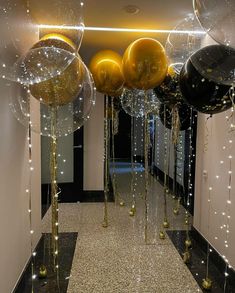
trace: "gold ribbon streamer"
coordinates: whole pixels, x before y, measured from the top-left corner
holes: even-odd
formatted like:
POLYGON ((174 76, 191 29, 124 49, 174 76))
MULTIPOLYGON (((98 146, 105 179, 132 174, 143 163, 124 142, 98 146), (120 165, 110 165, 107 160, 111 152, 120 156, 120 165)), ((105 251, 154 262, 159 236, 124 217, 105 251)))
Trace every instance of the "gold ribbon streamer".
POLYGON ((180 128, 181 127, 180 122, 179 111, 178 106, 176 103, 173 107, 172 112, 172 142, 175 146, 178 143, 180 128))
POLYGON ((134 124, 133 122, 134 118, 135 117, 131 116, 131 191, 132 199, 131 208, 129 212, 130 217, 131 216, 135 216, 136 212, 136 202, 134 184, 135 179, 134 168, 134 134, 134 124))
MULTIPOLYGON (((167 171, 169 173, 169 146, 167 142, 166 141, 166 137, 168 137, 167 129, 165 126, 164 133, 164 189, 163 193, 164 199, 164 210, 163 227, 164 229, 169 228, 169 223, 167 215, 167 194, 168 190, 167 185, 168 179, 167 181, 167 171)), ((161 230, 159 234, 160 239, 165 239, 165 231, 163 230, 161 230)), ((166 123, 166 107, 164 104, 164 126, 166 123)), ((168 174, 168 178, 169 176, 168 174)))
POLYGON ((146 91, 145 93, 145 107, 144 126, 144 152, 145 172, 145 190, 144 197, 145 213, 144 211, 145 217, 145 224, 144 231, 145 239, 145 243, 148 244, 148 201, 149 181, 148 163, 149 139, 149 126, 147 108, 148 99, 146 91))
POLYGON ((109 100, 107 95, 105 95, 105 111, 104 130, 104 217, 102 226, 105 228, 109 227, 108 226, 108 183, 108 174, 109 170, 108 169, 109 165, 108 158, 108 148, 109 132, 108 113, 109 100))

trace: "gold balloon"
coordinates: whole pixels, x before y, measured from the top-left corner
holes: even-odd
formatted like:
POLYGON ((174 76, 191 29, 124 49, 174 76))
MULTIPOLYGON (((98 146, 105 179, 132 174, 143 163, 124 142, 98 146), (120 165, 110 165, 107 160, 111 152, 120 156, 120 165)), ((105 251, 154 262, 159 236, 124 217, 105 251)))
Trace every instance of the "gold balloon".
POLYGON ((135 41, 129 45, 124 54, 123 59, 123 73, 127 84, 134 88, 145 90, 154 88, 162 83, 166 76, 168 67, 167 63, 167 59, 164 48, 158 41, 150 38, 142 38, 135 41))
MULTIPOLYGON (((61 106, 69 103, 73 101, 78 95, 81 89, 83 80, 84 74, 82 63, 79 58, 75 58, 71 63, 61 74, 42 82, 33 84, 29 88, 32 95, 41 102, 48 105, 61 106)), ((55 47, 69 52, 74 53, 76 47, 71 40, 66 37, 62 35, 56 34, 50 34, 43 37, 38 43, 34 45, 33 49, 43 47, 55 47)), ((43 59, 41 60, 42 65, 43 67, 43 59)))
POLYGON ((90 70, 93 76, 96 88, 100 92, 112 96, 116 97, 121 95, 123 89, 124 79, 122 72, 122 60, 121 56, 117 53, 113 51, 109 50, 104 50, 97 53, 92 59, 90 63, 90 70))

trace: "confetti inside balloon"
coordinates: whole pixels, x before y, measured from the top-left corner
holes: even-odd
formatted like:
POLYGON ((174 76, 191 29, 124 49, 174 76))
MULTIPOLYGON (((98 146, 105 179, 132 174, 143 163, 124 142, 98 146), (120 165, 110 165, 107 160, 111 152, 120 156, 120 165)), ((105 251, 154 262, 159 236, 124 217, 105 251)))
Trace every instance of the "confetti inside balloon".
POLYGON ((138 117, 143 117, 146 113, 149 114, 154 114, 154 115, 158 114, 160 104, 157 98, 157 97, 152 90, 150 90, 146 92, 142 90, 136 90, 138 89, 130 90, 126 89, 121 97, 121 103, 123 108, 125 112, 131 116, 138 117))

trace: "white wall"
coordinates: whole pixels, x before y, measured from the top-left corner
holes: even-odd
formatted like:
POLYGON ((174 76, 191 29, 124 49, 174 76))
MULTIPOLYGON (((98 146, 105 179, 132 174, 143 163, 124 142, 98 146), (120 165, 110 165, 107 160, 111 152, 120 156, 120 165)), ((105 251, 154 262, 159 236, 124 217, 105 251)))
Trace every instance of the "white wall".
MULTIPOLYGON (((74 157, 73 143, 74 144, 73 134, 70 135, 58 138, 58 155, 57 160, 58 166, 57 181, 60 183, 73 182, 74 180, 74 161, 73 163, 74 157)), ((46 184, 50 183, 50 168, 49 164, 50 158, 50 138, 46 137, 42 137, 41 142, 41 154, 42 161, 41 159, 42 169, 42 184, 46 184)))
MULTIPOLYGON (((170 143, 169 170, 169 175, 173 180, 174 174, 174 165, 175 161, 174 156, 174 147, 172 142, 171 141, 171 130, 165 128, 161 121, 160 122, 160 118, 156 118, 157 120, 155 126, 156 124, 155 135, 155 166, 157 166, 163 173, 165 170, 164 163, 165 159, 164 154, 164 139, 165 131, 166 129, 167 137, 167 144, 169 144, 170 143)), ((178 166, 177 173, 182 175, 181 176, 177 176, 177 182, 182 185, 184 185, 183 178, 184 171, 184 167, 183 160, 181 160, 179 154, 178 156, 177 164, 178 166)), ((180 134, 179 142, 181 142, 182 150, 181 148, 182 154, 181 158, 184 158, 184 152, 185 131, 181 131, 180 134)), ((166 173, 168 174, 168 169, 166 173)))
MULTIPOLYGON (((1 9, 0 16, 0 231, 1 235, 0 246, 0 293, 11 293, 18 280, 18 279, 31 255, 30 248, 30 232, 28 207, 29 201, 26 192, 29 180, 27 129, 18 122, 10 111, 9 106, 9 100, 14 84, 2 79, 3 62, 6 60, 6 64, 16 58, 16 55, 20 56, 22 52, 28 49, 29 44, 34 42, 38 38, 38 34, 32 34, 28 33, 29 27, 24 26, 26 14, 24 8, 19 5, 14 5, 15 1, 10 1, 0 0, 1 9), (14 23, 16 29, 9 33, 6 28, 6 21, 3 16, 2 6, 12 3, 11 15, 8 20, 8 24, 14 23), (14 37, 18 40, 13 44, 14 37)), ((33 134, 32 149, 32 157, 34 168, 32 175, 32 215, 34 235, 33 233, 33 240, 34 246, 40 238, 41 224, 41 185, 40 154, 40 136, 33 134)), ((35 107, 32 112, 39 113, 35 107)), ((38 117, 33 117, 33 119, 38 119, 38 117)))
MULTIPOLYGON (((10 87, 6 86, 0 78, 0 86, 1 90, 0 97, 0 181, 0 229, 1 233, 0 250, 0 292, 6 293, 11 292, 26 264, 30 256, 30 233, 28 207, 28 196, 25 191, 28 187, 29 178, 27 138, 27 129, 19 123, 13 116, 9 108, 8 101, 10 87)), ((33 152, 32 156, 34 169, 32 173, 32 211, 34 235, 34 244, 36 244, 40 238, 41 218, 41 185, 40 155, 40 136, 35 134, 32 142, 33 148, 33 152)))
POLYGON ((229 155, 232 155, 232 170, 235 171, 235 131, 229 134, 228 129, 231 122, 227 123, 226 116, 231 116, 231 109, 225 113, 217 114, 206 122, 207 115, 199 114, 198 124, 197 143, 196 170, 195 202, 194 217, 194 226, 214 247, 220 254, 225 256, 229 261, 231 265, 235 268, 235 213, 235 178, 233 173, 231 188, 231 204, 227 204, 228 197, 229 175, 229 155), (228 239, 226 239, 226 226, 228 223, 229 229, 228 239), (225 241, 228 241, 228 248, 225 247, 225 241), (213 188, 209 194, 209 187, 213 188), (210 197, 211 201, 207 202, 210 197), (232 217, 229 220, 228 216, 232 217))
POLYGON ((103 170, 104 148, 104 100, 103 95, 97 92, 96 103, 95 107, 93 109, 89 119, 84 126, 84 190, 92 191, 93 190, 103 190, 103 170))

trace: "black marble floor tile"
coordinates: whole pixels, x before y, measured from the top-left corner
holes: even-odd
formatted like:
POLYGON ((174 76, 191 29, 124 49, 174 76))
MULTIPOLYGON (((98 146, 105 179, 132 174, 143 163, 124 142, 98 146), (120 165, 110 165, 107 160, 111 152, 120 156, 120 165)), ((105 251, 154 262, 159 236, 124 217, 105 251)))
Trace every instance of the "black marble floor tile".
POLYGON ((34 265, 35 273, 37 276, 35 280, 33 280, 33 292, 32 289, 32 275, 31 266, 32 262, 30 261, 25 270, 22 276, 14 293, 58 293, 66 293, 68 285, 72 264, 75 249, 78 233, 59 233, 59 271, 58 275, 54 272, 53 267, 53 258, 50 252, 50 242, 51 234, 43 234, 41 239, 36 249, 36 255, 34 258, 34 265), (43 264, 47 267, 48 274, 46 279, 39 279, 38 277, 39 267, 43 264))
MULTIPOLYGON (((206 260, 207 256, 206 251, 200 245, 198 241, 193 238, 193 233, 189 233, 190 237, 192 241, 192 247, 190 250, 191 255, 191 259, 187 266, 188 268, 203 291, 203 292, 207 292, 202 287, 202 281, 206 275, 206 260)), ((213 258, 211 254, 209 265, 209 276, 212 280, 212 290, 209 292, 216 293, 235 293, 235 288, 233 283, 234 281, 228 277, 226 281, 226 288, 224 288, 225 280, 225 275, 223 270, 223 273, 221 269, 213 262, 213 258)), ((182 257, 185 250, 186 231, 172 231, 168 230, 167 233, 173 243, 181 256, 182 257)))

